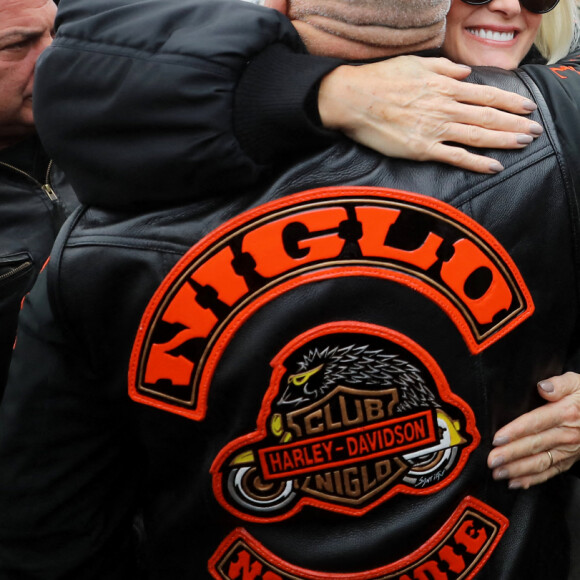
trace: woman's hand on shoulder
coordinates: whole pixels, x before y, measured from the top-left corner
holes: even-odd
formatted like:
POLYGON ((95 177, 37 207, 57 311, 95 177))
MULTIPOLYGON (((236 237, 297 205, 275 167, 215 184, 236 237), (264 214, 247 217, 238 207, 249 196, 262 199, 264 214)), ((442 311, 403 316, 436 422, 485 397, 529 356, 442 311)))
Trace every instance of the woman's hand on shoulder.
POLYGON ((524 116, 536 108, 535 104, 525 97, 493 87, 462 82, 469 74, 471 69, 442 58, 431 58, 412 56, 401 56, 378 62, 361 65, 342 65, 322 79, 318 99, 320 117, 325 127, 340 130, 354 140, 387 156, 422 161, 438 161, 481 173, 496 173, 503 168, 495 159, 467 151, 463 146, 483 148, 516 149, 524 147, 542 132, 542 126, 524 116))

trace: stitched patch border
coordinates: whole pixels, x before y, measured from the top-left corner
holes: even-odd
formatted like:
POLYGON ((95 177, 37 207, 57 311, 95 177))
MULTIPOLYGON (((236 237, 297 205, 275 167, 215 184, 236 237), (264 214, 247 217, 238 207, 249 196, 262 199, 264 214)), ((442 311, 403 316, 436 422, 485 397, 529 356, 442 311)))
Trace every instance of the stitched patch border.
POLYGON ((268 580, 409 580, 415 578, 445 578, 449 580, 471 580, 481 570, 499 543, 509 524, 507 518, 483 502, 471 496, 466 496, 445 524, 422 546, 404 558, 376 569, 354 573, 335 573, 306 570, 283 560, 270 551, 242 528, 237 528, 223 541, 208 564, 209 571, 216 580, 231 580, 235 578, 258 577, 268 580))
POLYGON ((366 187, 330 187, 296 194, 262 205, 227 222, 195 245, 176 265, 162 283, 147 307, 134 343, 129 372, 129 394, 135 401, 198 420, 205 418, 208 391, 213 371, 228 341, 252 312, 290 289, 325 279, 360 275, 391 280, 417 291, 436 303, 453 321, 471 352, 480 352, 509 332, 534 312, 533 302, 518 270, 508 254, 488 232, 473 220, 449 205, 429 197, 390 189, 366 187), (402 222, 406 224, 402 238, 390 243, 389 238, 402 222), (357 248, 359 258, 344 252, 346 245, 357 248), (416 231, 422 232, 418 239, 405 239, 416 231))

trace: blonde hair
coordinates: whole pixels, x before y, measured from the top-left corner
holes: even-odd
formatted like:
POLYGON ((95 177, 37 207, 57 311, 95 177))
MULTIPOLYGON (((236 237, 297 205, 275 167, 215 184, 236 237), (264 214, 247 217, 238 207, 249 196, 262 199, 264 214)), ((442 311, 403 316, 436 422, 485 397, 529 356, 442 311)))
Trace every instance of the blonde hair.
POLYGON ((579 9, 576 0, 561 0, 551 12, 544 14, 534 43, 542 55, 548 60, 548 64, 552 64, 567 55, 578 46, 580 38, 579 9))

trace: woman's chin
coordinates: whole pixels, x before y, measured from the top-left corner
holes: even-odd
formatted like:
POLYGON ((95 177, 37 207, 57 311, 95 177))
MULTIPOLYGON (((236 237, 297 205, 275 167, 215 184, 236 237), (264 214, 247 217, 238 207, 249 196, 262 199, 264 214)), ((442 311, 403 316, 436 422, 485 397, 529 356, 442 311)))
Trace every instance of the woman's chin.
POLYGON ((477 59, 478 66, 485 66, 496 67, 504 69, 509 70, 517 68, 519 64, 519 60, 510 55, 502 54, 493 54, 477 59))
POLYGON ((458 59, 447 55, 451 60, 472 66, 485 66, 496 67, 508 70, 517 68, 521 59, 511 51, 507 49, 502 49, 498 47, 487 48, 476 50, 472 49, 464 51, 464 55, 458 55, 458 59))

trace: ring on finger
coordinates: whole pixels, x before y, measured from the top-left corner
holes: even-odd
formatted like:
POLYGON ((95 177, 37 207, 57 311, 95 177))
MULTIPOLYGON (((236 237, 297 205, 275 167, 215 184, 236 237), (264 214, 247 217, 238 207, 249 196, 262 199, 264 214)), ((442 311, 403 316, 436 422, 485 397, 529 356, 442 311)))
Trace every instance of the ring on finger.
POLYGON ((550 462, 548 467, 546 468, 549 469, 554 465, 554 461, 553 456, 550 450, 546 450, 546 452, 548 455, 550 462))

